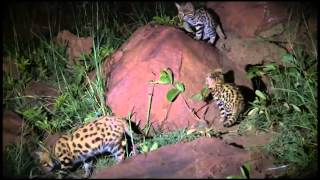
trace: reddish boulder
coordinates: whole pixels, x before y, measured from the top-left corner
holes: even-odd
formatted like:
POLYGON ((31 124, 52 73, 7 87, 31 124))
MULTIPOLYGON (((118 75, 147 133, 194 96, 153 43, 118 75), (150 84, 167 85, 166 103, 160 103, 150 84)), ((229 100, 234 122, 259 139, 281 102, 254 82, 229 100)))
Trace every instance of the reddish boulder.
POLYGON ((56 41, 59 43, 67 45, 67 52, 68 58, 71 62, 72 63, 83 54, 90 54, 92 50, 93 44, 93 39, 92 37, 88 37, 84 38, 85 37, 79 37, 75 35, 70 32, 65 30, 66 31, 59 32, 56 38, 56 41))
MULTIPOLYGON (((192 95, 200 91, 204 86, 205 75, 214 68, 220 67, 221 58, 217 51, 217 49, 202 41, 196 41, 177 28, 157 25, 148 25, 138 29, 124 45, 107 60, 104 66, 105 72, 110 76, 108 80, 107 103, 115 114, 119 116, 126 116, 132 109, 135 113, 135 121, 141 121, 143 127, 146 123, 146 118, 148 106, 148 89, 150 88, 149 81, 158 79, 160 71, 166 68, 170 68, 173 72, 175 79, 184 83, 186 91, 182 94, 192 108, 198 109, 203 103, 196 102, 190 99, 192 95)), ((165 131, 169 131, 178 128, 183 128, 196 123, 197 121, 189 111, 180 95, 171 105, 166 99, 166 94, 170 87, 169 85, 155 85, 153 95, 151 110, 151 121, 156 128, 160 128, 165 131)), ((202 112, 199 112, 200 117, 202 112)))
POLYGON ((145 154, 140 154, 125 160, 121 163, 96 172, 91 178, 171 178, 225 178, 232 175, 241 175, 240 168, 245 162, 250 161, 252 172, 251 170, 250 177, 253 178, 264 178, 266 175, 265 169, 272 166, 269 160, 258 156, 243 149, 232 146, 225 143, 221 140, 216 138, 207 138, 203 137, 191 142, 175 144, 166 146, 145 154))
POLYGON ((25 89, 24 94, 27 96, 32 96, 35 98, 28 99, 30 103, 38 103, 36 102, 40 99, 37 99, 41 97, 41 100, 43 100, 45 106, 52 111, 54 107, 55 98, 58 96, 59 96, 59 94, 58 90, 54 87, 46 84, 46 83, 39 81, 32 81, 27 85, 29 86, 25 89))
MULTIPOLYGON (((287 19, 288 15, 286 10, 287 8, 284 3, 274 2, 208 2, 206 6, 210 9, 213 9, 218 15, 225 31, 231 32, 235 33, 241 37, 253 37, 262 31, 272 27, 274 25, 287 19)), ((226 35, 228 36, 228 32, 226 35)))
POLYGON ((252 84, 250 80, 246 78, 246 65, 253 65, 271 62, 275 62, 278 64, 282 64, 282 58, 286 51, 285 49, 280 47, 273 43, 268 42, 253 38, 241 38, 236 35, 229 32, 228 39, 222 42, 218 42, 217 44, 224 43, 225 46, 228 47, 228 51, 224 51, 223 53, 225 57, 225 61, 222 61, 222 66, 225 73, 229 71, 233 71, 234 75, 234 82, 238 85, 240 85, 252 88, 252 84))
POLYGON ((20 139, 22 130, 23 122, 22 118, 19 117, 16 113, 9 111, 4 111, 3 120, 2 118, 3 124, 3 133, 2 131, 3 137, 2 136, 3 144, 3 150, 5 150, 5 147, 10 144, 14 143, 18 143, 20 139))
POLYGON ((11 58, 13 57, 8 56, 4 56, 3 59, 3 72, 9 75, 14 79, 19 79, 19 75, 20 73, 18 68, 16 59, 11 58))

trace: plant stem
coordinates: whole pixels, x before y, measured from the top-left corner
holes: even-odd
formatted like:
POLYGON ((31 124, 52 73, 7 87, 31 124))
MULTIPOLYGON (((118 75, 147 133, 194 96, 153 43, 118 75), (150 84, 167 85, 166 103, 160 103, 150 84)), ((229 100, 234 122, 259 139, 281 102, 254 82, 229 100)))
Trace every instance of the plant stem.
POLYGON ((148 105, 147 120, 147 128, 146 135, 147 137, 151 126, 150 119, 151 108, 152 100, 154 89, 154 85, 152 82, 152 88, 149 88, 148 91, 148 98, 149 96, 148 101, 148 105))

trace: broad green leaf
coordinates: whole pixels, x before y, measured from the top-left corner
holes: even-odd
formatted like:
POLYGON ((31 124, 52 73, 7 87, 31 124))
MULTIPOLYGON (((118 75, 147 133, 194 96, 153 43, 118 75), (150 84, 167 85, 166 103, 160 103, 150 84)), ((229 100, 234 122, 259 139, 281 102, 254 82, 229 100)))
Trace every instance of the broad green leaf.
POLYGON ((179 82, 176 83, 176 87, 180 92, 184 92, 185 91, 185 87, 183 83, 179 82))
POLYGON ((169 75, 165 70, 162 70, 160 73, 160 77, 158 83, 163 84, 167 84, 171 83, 169 75))
POLYGON ((255 93, 257 96, 264 100, 268 99, 267 98, 265 94, 259 90, 256 90, 255 93))
POLYGON ((174 82, 173 77, 173 73, 170 68, 168 68, 165 70, 169 78, 170 85, 171 84, 173 84, 173 80, 174 82))
POLYGON ((198 101, 202 101, 204 99, 201 93, 197 93, 193 95, 192 96, 191 98, 198 101))
POLYGON ((246 164, 245 162, 243 166, 247 169, 248 173, 252 172, 251 171, 251 166, 250 162, 246 162, 246 164))
POLYGON ((153 144, 150 148, 150 151, 156 150, 158 147, 158 143, 156 142, 154 143, 153 144))
POLYGON ((173 102, 178 95, 179 95, 180 91, 178 89, 174 88, 173 88, 169 90, 167 94, 167 96, 166 96, 168 101, 173 102))
POLYGON ((246 166, 245 167, 244 165, 240 167, 241 172, 243 177, 245 177, 247 179, 251 178, 249 176, 249 171, 246 166))

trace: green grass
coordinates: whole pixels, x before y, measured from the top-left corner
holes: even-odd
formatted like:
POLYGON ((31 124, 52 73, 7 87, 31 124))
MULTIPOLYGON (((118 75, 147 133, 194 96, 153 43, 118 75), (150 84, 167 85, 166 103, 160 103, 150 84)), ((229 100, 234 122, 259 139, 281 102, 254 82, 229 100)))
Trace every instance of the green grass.
POLYGON ((293 176, 302 176, 303 172, 310 171, 310 173, 315 173, 318 158, 317 145, 318 147, 317 138, 318 124, 317 115, 317 91, 318 87, 317 70, 317 56, 308 54, 299 46, 291 53, 286 53, 283 57, 284 66, 276 65, 261 65, 253 67, 249 71, 249 76, 267 76, 271 82, 271 88, 269 94, 265 100, 257 96, 255 101, 252 103, 245 121, 241 125, 240 130, 244 132, 249 129, 255 129, 265 131, 271 131, 275 133, 270 143, 264 147, 270 153, 275 156, 279 165, 289 165, 288 175, 293 176), (267 66, 273 68, 266 68, 267 66))
POLYGON ((288 21, 285 27, 285 31, 281 35, 289 47, 293 47, 291 52, 284 54, 282 60, 283 66, 272 64, 257 65, 248 70, 248 78, 265 76, 271 83, 271 87, 268 92, 263 92, 266 98, 264 99, 257 96, 254 102, 252 102, 244 122, 240 126, 240 132, 243 133, 249 130, 256 130, 272 132, 274 134, 270 143, 265 145, 264 148, 275 157, 279 166, 287 166, 286 176, 291 177, 295 177, 314 176, 317 171, 318 151, 317 153, 318 143, 317 139, 318 131, 318 98, 318 74, 317 67, 318 63, 317 54, 316 35, 311 33, 307 23, 306 18, 311 16, 312 12, 302 9, 306 7, 299 7, 297 6, 291 9, 288 21))
MULTIPOLYGON (((144 2, 131 4, 119 2, 105 3, 101 2, 91 3, 84 2, 74 3, 65 3, 62 8, 58 2, 43 3, 42 11, 26 11, 25 7, 31 7, 33 4, 11 4, 8 10, 9 14, 6 18, 7 25, 5 29, 5 34, 4 51, 7 56, 11 57, 10 62, 17 64, 17 73, 4 73, 3 106, 6 110, 11 110, 21 115, 29 126, 40 139, 49 134, 72 131, 82 124, 91 121, 94 117, 113 114, 111 110, 105 103, 105 82, 106 78, 102 71, 101 65, 104 59, 110 55, 125 42, 136 29, 148 23, 156 16, 160 18, 169 17, 166 7, 171 6, 167 3, 148 3, 144 2), (81 56, 76 64, 70 64, 66 52, 66 47, 55 43, 53 39, 64 28, 81 37, 91 36, 95 39, 92 54, 81 56), (44 82, 57 88, 59 94, 58 97, 50 97, 28 96, 24 95, 25 89, 32 80, 44 82), (33 17, 43 17, 47 23, 41 25, 47 27, 47 32, 29 28, 30 24, 34 24, 33 17), (96 79, 90 81, 85 85, 87 74, 93 70, 97 73, 96 79), (30 29, 27 39, 18 31, 22 28, 30 29), (25 16, 17 16, 16 11, 23 11, 25 16), (53 104, 49 103, 48 99, 53 100, 53 104), (67 16, 62 12, 69 12, 67 16), (47 107, 52 104, 52 109, 47 107)), ((9 166, 5 166, 12 176, 29 176, 33 166, 28 155, 26 140, 22 136, 22 140, 18 145, 8 147, 6 154, 9 166)), ((170 11, 173 16, 176 11, 170 11)))
POLYGON ((12 175, 19 178, 24 177, 32 177, 33 173, 39 173, 39 169, 37 169, 36 162, 33 158, 32 153, 32 149, 35 145, 35 144, 38 139, 38 138, 33 136, 31 132, 30 134, 31 129, 28 125, 24 124, 22 127, 21 132, 21 136, 17 144, 10 144, 6 146, 3 152, 3 158, 4 156, 3 162, 4 172, 4 176, 8 177, 12 177, 12 175), (27 137, 28 138, 27 143, 25 137, 27 137), (9 162, 11 166, 7 166, 9 162))

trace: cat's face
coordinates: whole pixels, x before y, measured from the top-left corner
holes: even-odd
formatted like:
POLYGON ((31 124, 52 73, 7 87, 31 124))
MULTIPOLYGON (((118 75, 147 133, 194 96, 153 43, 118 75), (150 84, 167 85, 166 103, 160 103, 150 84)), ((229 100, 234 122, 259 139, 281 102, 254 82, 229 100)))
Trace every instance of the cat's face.
POLYGON ((194 13, 194 5, 193 7, 192 3, 188 2, 187 3, 181 4, 175 3, 176 8, 177 6, 178 12, 178 16, 179 18, 184 20, 186 16, 191 15, 195 14, 194 13))
POLYGON ((38 157, 38 158, 40 165, 41 169, 45 172, 49 172, 52 171, 55 166, 55 164, 49 152, 50 151, 38 151, 36 152, 35 152, 38 157))
POLYGON ((214 86, 219 83, 223 83, 224 81, 222 71, 221 69, 217 69, 213 72, 208 74, 206 78, 206 85, 210 88, 216 87, 214 86))

